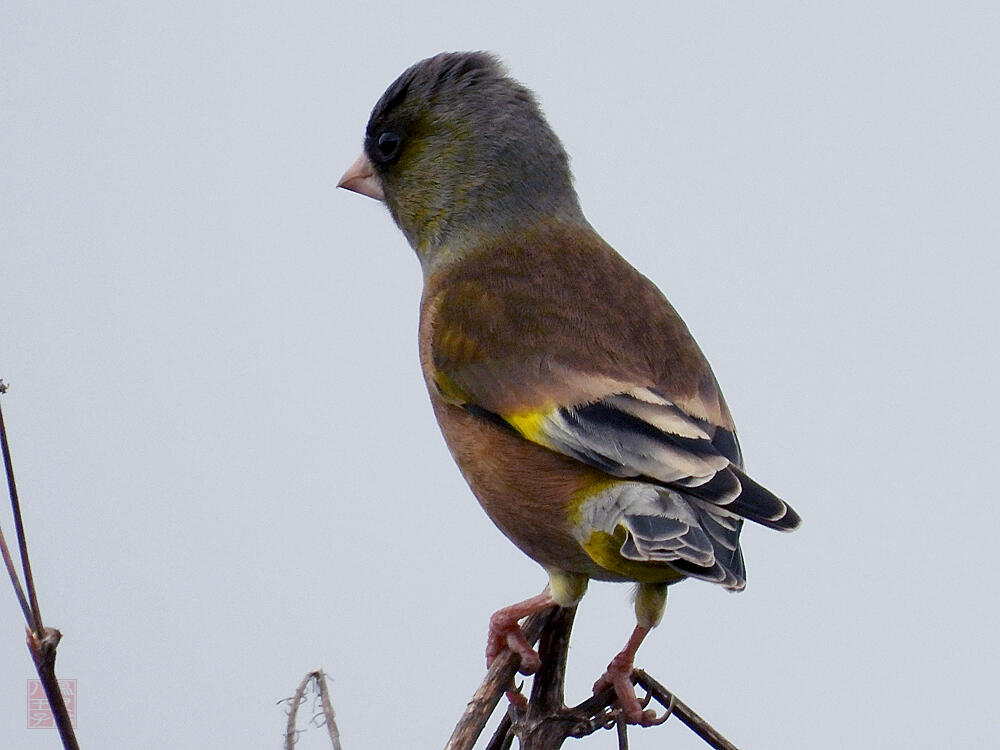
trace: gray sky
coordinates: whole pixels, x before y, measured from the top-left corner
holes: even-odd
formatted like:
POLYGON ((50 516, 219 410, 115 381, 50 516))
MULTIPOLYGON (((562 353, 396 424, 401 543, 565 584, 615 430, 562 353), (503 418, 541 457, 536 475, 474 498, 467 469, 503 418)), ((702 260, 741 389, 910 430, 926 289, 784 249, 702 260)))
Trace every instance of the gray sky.
MULTIPOLYGON (((590 222, 673 300, 708 355, 734 412, 751 473, 793 504, 806 523, 792 536, 749 527, 743 536, 750 585, 738 596, 697 581, 673 588, 664 623, 646 642, 637 660, 743 748, 983 747, 997 735, 995 543, 1000 513, 986 471, 995 462, 998 179, 1000 14, 995 3, 754 4, 621 2, 593 11, 528 3, 438 4, 432 12, 411 3, 4 3, 0 4, 0 375, 12 385, 4 403, 46 621, 64 631, 58 673, 78 680, 80 741, 88 748, 280 747, 284 698, 308 669, 326 668, 346 750, 442 746, 482 674, 487 617, 496 608, 540 591, 545 575, 492 528, 453 466, 432 418, 415 356, 419 265, 382 206, 334 186, 357 152, 371 105, 404 67, 439 50, 492 49, 534 91, 572 156, 577 187, 590 222)), ((627 585, 594 584, 580 609, 570 659, 569 699, 581 701, 634 624, 627 585)), ((0 747, 56 748, 55 732, 25 729, 25 681, 33 676, 13 595, 0 597, 0 747)), ((632 734, 632 748, 703 748, 679 723, 632 734)), ((610 734, 576 746, 613 747, 610 734)), ((314 730, 299 747, 324 746, 314 730)))

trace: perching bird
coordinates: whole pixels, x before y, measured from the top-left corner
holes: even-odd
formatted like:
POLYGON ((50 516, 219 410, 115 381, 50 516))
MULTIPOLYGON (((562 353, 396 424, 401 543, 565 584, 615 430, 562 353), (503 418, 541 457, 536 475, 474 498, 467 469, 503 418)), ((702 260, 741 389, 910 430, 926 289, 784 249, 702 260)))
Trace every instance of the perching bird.
POLYGON ((612 685, 629 722, 651 724, 657 719, 638 702, 629 678, 640 642, 662 617, 668 585, 692 576, 741 591, 746 579, 739 537, 744 518, 778 530, 793 530, 801 522, 794 509, 746 476, 732 418, 707 361, 685 325, 661 292, 608 245, 584 218, 574 189, 566 152, 544 118, 532 93, 508 76, 495 56, 477 52, 440 54, 409 67, 382 95, 368 121, 362 154, 338 185, 384 202, 418 256, 424 275, 419 334, 421 364, 435 414, 456 462, 489 517, 514 544, 545 568, 550 579, 542 594, 500 610, 491 617, 487 653, 488 664, 506 647, 519 654, 523 673, 535 671, 540 661, 520 630, 519 619, 553 605, 572 606, 580 601, 590 579, 638 582, 635 631, 594 688, 612 685))

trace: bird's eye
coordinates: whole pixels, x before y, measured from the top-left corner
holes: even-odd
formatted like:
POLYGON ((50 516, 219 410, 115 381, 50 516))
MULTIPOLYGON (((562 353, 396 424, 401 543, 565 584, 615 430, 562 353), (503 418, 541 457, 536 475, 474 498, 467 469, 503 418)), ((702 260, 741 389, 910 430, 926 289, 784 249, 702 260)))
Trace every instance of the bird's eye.
POLYGON ((402 143, 401 137, 396 133, 392 131, 385 131, 380 134, 376 140, 376 155, 379 160, 383 162, 388 162, 395 158, 399 153, 402 143))

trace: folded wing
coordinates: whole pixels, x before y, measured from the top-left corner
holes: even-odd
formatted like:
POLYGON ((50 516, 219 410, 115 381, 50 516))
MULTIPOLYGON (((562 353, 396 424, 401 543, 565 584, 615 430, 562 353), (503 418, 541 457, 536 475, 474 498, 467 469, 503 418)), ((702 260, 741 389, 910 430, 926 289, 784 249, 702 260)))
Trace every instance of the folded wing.
POLYGON ((651 389, 638 388, 611 395, 591 403, 570 407, 557 407, 546 412, 501 416, 525 437, 618 477, 641 479, 669 488, 690 499, 709 504, 719 510, 780 530, 792 530, 801 523, 798 514, 782 500, 746 476, 736 435, 732 431, 693 417, 651 389))

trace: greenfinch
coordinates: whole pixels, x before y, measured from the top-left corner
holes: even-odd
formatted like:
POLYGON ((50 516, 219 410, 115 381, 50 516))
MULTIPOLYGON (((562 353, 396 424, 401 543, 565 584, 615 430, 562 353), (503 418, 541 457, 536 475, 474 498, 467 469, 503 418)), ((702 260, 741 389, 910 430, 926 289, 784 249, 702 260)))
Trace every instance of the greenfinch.
POLYGON ((338 185, 383 202, 420 260, 424 282, 419 325, 419 355, 433 409, 451 453, 488 516, 511 541, 546 570, 549 582, 541 594, 497 611, 490 620, 487 662, 507 647, 519 655, 521 672, 536 671, 540 659, 520 630, 520 619, 553 605, 572 606, 580 601, 590 579, 637 582, 635 630, 594 688, 612 687, 629 722, 651 725, 657 718, 637 700, 630 680, 636 649, 662 616, 668 586, 687 578, 701 578, 737 592, 745 586, 745 565, 738 538, 745 519, 782 531, 796 528, 801 520, 793 509, 746 474, 731 415, 710 366, 686 326, 662 293, 606 243, 584 217, 573 185, 567 153, 544 118, 532 92, 508 76, 500 61, 488 53, 443 53, 414 64, 389 86, 370 114, 361 155, 338 185))

